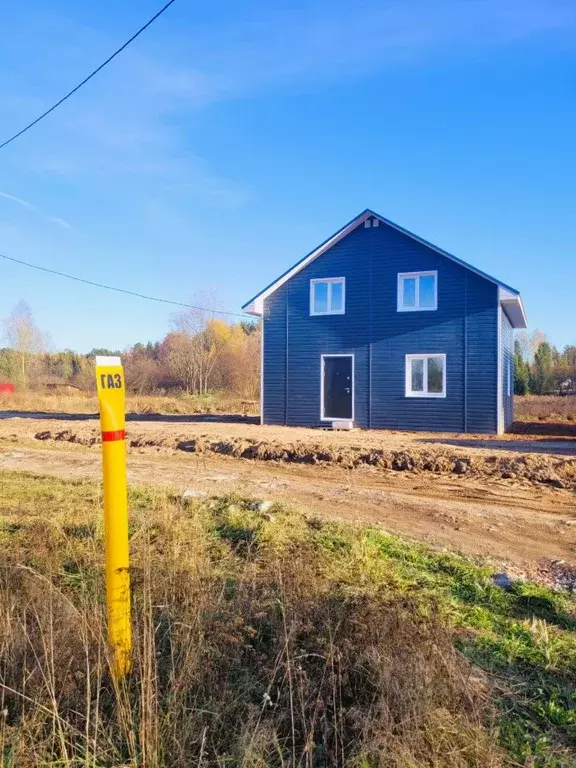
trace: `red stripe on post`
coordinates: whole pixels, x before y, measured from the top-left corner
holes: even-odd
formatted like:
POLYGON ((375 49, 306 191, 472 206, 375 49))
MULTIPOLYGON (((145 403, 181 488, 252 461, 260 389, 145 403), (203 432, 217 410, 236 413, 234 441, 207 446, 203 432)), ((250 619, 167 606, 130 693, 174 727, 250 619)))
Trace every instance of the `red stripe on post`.
POLYGON ((119 430, 115 431, 103 431, 101 435, 102 437, 102 442, 109 442, 113 441, 124 440, 126 436, 125 430, 119 430))

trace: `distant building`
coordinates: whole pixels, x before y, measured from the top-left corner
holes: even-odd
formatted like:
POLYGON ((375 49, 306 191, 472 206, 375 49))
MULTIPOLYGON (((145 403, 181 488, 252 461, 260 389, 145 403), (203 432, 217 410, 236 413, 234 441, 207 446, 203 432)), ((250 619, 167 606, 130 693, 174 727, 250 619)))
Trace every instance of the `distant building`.
POLYGON ((79 394, 83 391, 78 387, 72 385, 56 376, 46 376, 40 379, 39 384, 42 389, 48 392, 63 394, 79 394))
POLYGON ((367 209, 292 267, 243 306, 244 310, 263 319, 262 384, 262 423, 298 426, 355 426, 363 428, 484 433, 502 433, 513 421, 513 328, 526 328, 526 317, 520 292, 367 209))

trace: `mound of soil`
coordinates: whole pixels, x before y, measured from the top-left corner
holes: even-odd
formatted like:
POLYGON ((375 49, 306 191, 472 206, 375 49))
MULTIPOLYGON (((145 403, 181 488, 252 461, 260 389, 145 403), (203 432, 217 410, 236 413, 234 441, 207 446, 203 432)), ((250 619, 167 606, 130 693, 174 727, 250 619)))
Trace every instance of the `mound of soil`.
MULTIPOLYGON (((515 454, 453 450, 443 445, 414 446, 398 448, 381 447, 350 443, 333 443, 298 440, 287 441, 206 434, 197 434, 193 437, 175 434, 157 434, 136 428, 129 431, 128 446, 133 449, 164 451, 178 450, 198 454, 212 454, 257 461, 267 461, 319 465, 336 465, 349 469, 371 467, 385 471, 420 473, 524 481, 534 485, 576 490, 576 459, 544 454, 515 454)), ((42 430, 34 434, 35 439, 61 441, 93 446, 100 442, 98 429, 85 426, 79 429, 42 430)))

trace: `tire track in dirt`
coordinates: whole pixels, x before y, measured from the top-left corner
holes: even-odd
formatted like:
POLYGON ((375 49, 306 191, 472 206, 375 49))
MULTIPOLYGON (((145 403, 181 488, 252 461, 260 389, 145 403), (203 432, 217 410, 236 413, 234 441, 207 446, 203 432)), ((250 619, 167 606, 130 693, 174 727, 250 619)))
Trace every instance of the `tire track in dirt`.
MULTIPOLYGON (((473 478, 457 477, 452 480, 371 469, 351 470, 336 466, 314 466, 246 461, 232 457, 169 453, 152 454, 133 449, 129 452, 128 473, 131 484, 169 486, 179 492, 189 489, 199 494, 216 495, 233 491, 263 499, 277 500, 310 514, 333 519, 374 524, 420 539, 430 544, 489 558, 528 574, 535 573, 540 561, 554 559, 574 562, 576 553, 576 526, 568 526, 565 521, 576 516, 574 495, 566 490, 540 489, 507 483, 481 482, 473 478)), ((50 448, 4 447, 0 449, 0 469, 24 471, 65 478, 100 478, 100 453, 78 445, 57 444, 50 448)))

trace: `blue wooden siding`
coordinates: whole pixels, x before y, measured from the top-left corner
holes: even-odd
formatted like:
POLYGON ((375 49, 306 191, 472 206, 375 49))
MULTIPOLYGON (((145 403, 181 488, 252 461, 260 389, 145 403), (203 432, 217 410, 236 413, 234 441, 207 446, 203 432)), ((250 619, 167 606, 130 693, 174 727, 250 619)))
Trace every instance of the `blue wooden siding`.
POLYGON ((325 254, 326 263, 322 263, 324 256, 318 259, 288 281, 289 354, 288 359, 288 424, 316 425, 320 423, 320 360, 322 354, 354 354, 354 408, 357 425, 367 427, 368 340, 369 336, 369 260, 367 252, 362 247, 362 229, 358 228, 325 254), (323 277, 345 277, 345 315, 310 316, 310 280, 323 277))
POLYGON ((355 354, 354 398, 355 423, 358 427, 493 433, 497 430, 498 334, 498 286, 381 222, 377 228, 360 226, 303 269, 264 301, 264 423, 320 426, 321 354, 355 354), (423 353, 446 353, 446 398, 405 398, 405 355, 423 353), (397 276, 399 272, 438 270, 438 311, 397 312, 397 276), (346 277, 345 315, 310 316, 310 279, 346 277))
POLYGON ((273 424, 286 424, 286 416, 286 297, 287 285, 285 284, 272 294, 266 301, 263 329, 263 399, 262 410, 264 423, 273 424))
POLYGON ((498 399, 498 289, 496 285, 470 272, 467 279, 468 289, 464 320, 466 327, 466 384, 465 389, 467 405, 464 431, 472 433, 484 433, 493 434, 498 431, 498 420, 497 415, 498 399))
POLYGON ((502 394, 503 424, 505 429, 510 427, 514 419, 514 402, 513 393, 514 381, 513 346, 513 329, 511 324, 503 309, 501 309, 501 365, 502 371, 501 378, 502 394))

